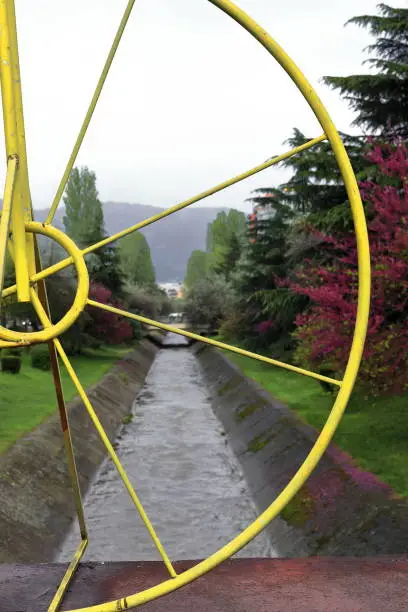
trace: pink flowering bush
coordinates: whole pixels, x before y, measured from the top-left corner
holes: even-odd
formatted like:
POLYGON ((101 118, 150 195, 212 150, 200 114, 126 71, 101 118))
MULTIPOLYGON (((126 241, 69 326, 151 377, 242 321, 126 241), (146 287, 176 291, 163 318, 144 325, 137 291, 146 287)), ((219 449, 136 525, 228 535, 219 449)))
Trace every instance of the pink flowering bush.
MULTIPOLYGON (((89 307, 88 312, 91 318, 90 322, 87 326, 87 332, 93 336, 108 344, 120 344, 132 338, 133 334, 133 330, 131 324, 124 318, 112 313, 93 307, 89 307)), ((115 307, 124 309, 119 302, 112 300, 112 292, 103 285, 95 283, 91 283, 89 295, 90 299, 103 304, 108 304, 115 307)))
MULTIPOLYGON (((372 296, 367 338, 360 375, 374 393, 390 391, 399 392, 407 388, 408 377, 408 149, 404 144, 374 146, 368 156, 370 162, 377 167, 379 179, 362 182, 359 187, 370 219, 368 224, 372 271, 372 296)), ((296 318, 297 329, 295 333, 298 343, 295 359, 310 368, 328 368, 335 371, 344 369, 349 354, 356 316, 358 283, 357 266, 357 252, 354 234, 331 236, 312 230, 322 241, 322 246, 330 256, 331 265, 318 265, 314 260, 306 261, 289 284, 293 292, 310 297, 311 307, 296 318)))

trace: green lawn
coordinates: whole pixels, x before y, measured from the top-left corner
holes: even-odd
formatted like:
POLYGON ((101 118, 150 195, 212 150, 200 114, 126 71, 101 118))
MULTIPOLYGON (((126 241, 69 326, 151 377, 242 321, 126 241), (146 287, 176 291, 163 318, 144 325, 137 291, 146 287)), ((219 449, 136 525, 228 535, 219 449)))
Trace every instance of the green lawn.
MULTIPOLYGON (((391 485, 397 493, 408 497, 408 395, 377 398, 367 398, 362 391, 356 390, 349 403, 342 421, 335 436, 334 441, 337 445, 354 457, 362 468, 375 474, 391 485)), ((249 377, 253 379, 278 399, 283 402, 309 424, 320 430, 326 419, 333 404, 334 398, 323 391, 319 383, 313 379, 255 361, 229 352, 228 357, 249 377)))
MULTIPOLYGON (((31 367, 30 359, 27 354, 23 360, 23 364, 19 374, 0 373, 0 453, 3 452, 23 434, 33 429, 56 410, 56 401, 51 372, 45 372, 31 367)), ((99 381, 118 359, 131 350, 127 347, 113 347, 109 346, 96 350, 89 350, 83 355, 72 357, 71 362, 82 384, 86 388, 99 381)), ((61 374, 66 401, 71 400, 77 393, 63 365, 61 365, 61 374)))

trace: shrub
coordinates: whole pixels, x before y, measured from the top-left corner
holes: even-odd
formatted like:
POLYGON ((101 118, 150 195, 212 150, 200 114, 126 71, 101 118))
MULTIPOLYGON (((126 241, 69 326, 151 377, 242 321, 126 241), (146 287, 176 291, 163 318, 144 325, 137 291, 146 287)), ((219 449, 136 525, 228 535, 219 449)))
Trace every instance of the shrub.
POLYGON ((130 311, 152 319, 156 319, 160 316, 165 316, 171 312, 175 312, 179 306, 182 307, 181 300, 170 300, 165 291, 157 287, 152 286, 148 287, 132 286, 128 286, 126 302, 130 311))
POLYGON ((223 337, 230 341, 235 341, 245 337, 245 332, 247 332, 247 318, 246 313, 233 309, 223 320, 220 326, 219 330, 219 334, 223 337))
POLYGON ((132 288, 127 301, 128 308, 132 311, 148 318, 154 319, 157 318, 159 309, 158 299, 154 296, 146 292, 146 289, 140 288, 132 288))
POLYGON ((185 314, 187 319, 194 325, 206 325, 215 330, 219 326, 220 322, 228 316, 232 306, 233 294, 229 285, 218 276, 204 278, 196 282, 188 292, 185 303, 185 314))
POLYGON ((7 348, 6 354, 9 355, 17 356, 21 356, 22 350, 20 347, 12 347, 8 349, 7 348))
POLYGON ((20 356, 7 354, 1 357, 1 365, 2 371, 14 374, 18 374, 20 372, 22 361, 20 356))
POLYGON ((41 346, 36 346, 32 347, 31 352, 31 363, 32 367, 45 371, 50 370, 51 366, 50 356, 48 346, 44 345, 39 345, 41 346))
POLYGON ((125 341, 125 343, 130 344, 131 344, 135 341, 141 340, 143 336, 143 330, 142 325, 140 322, 131 320, 129 322, 132 328, 133 332, 133 336, 125 341))

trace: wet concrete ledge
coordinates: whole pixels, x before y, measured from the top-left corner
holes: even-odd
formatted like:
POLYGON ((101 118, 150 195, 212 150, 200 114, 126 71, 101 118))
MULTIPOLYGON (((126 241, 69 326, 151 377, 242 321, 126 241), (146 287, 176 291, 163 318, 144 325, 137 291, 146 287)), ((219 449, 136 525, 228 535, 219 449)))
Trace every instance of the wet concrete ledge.
POLYGON ((169 333, 164 331, 158 330, 152 330, 147 333, 147 339, 154 344, 157 348, 164 349, 182 348, 183 349, 192 345, 195 341, 189 338, 181 336, 177 336, 176 340, 174 342, 168 339, 168 336, 172 336, 175 334, 167 334, 169 333))
MULTIPOLYGON (((408 549, 408 503, 394 494, 390 487, 371 474, 360 469, 351 457, 332 444, 316 469, 302 489, 268 528, 271 539, 280 556, 339 555, 366 556, 385 554, 405 554, 408 549)), ((255 502, 260 511, 265 510, 294 475, 309 452, 317 437, 316 430, 305 424, 293 413, 254 382, 250 380, 218 350, 199 344, 192 347, 202 367, 212 395, 214 410, 225 428, 229 442, 241 463, 255 502)))
MULTIPOLYGON (((67 531, 75 513, 58 413, 54 415, 14 444, 0 459, 0 563, 39 563, 52 560, 54 553, 67 531)), ((110 439, 113 441, 124 416, 129 412, 136 395, 141 388, 157 352, 157 347, 145 340, 131 353, 127 355, 98 383, 88 390, 89 397, 110 439)), ((70 424, 83 497, 92 477, 107 454, 81 400, 77 399, 69 403, 70 424)))
MULTIPOLYGON (((408 558, 379 557, 375 558, 328 558, 321 557, 304 559, 236 559, 228 561, 193 583, 177 591, 143 606, 143 610, 155 612, 245 612, 252 610, 259 612, 285 611, 290 612, 340 612, 406 611, 408 596, 408 558)), ((85 564, 81 565, 64 600, 61 610, 70 610, 117 600, 166 580, 169 576, 161 562, 138 563, 127 563, 85 564)), ((0 566, 0 612, 45 612, 65 570, 65 565, 46 564, 38 566, 0 566)), ((175 564, 176 571, 180 573, 196 563, 186 561, 175 564)))
MULTIPOLYGON (((172 338, 177 334, 168 332, 158 329, 154 330, 149 330, 147 334, 148 339, 159 348, 167 349, 168 348, 185 348, 193 345, 197 343, 197 340, 180 335, 172 341, 172 338)), ((212 331, 207 329, 198 329, 190 330, 204 337, 212 336, 216 334, 216 330, 212 331)))

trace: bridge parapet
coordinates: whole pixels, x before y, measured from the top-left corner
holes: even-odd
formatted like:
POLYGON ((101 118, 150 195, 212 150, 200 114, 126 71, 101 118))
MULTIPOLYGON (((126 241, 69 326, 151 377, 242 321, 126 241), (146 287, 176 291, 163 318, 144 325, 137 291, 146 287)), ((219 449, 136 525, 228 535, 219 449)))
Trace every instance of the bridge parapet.
MULTIPOLYGON (((150 612, 241 612, 246 609, 261 612, 284 610, 288 612, 323 612, 340 610, 344 612, 384 610, 391 612, 402 612, 407 610, 408 592, 408 557, 377 557, 371 558, 316 557, 291 559, 234 559, 226 562, 185 589, 179 590, 146 605, 150 612)), ((129 562, 125 563, 91 563, 81 564, 64 600, 63 609, 70 610, 123 598, 127 594, 134 593, 166 579, 167 575, 163 564, 159 562, 129 562)), ((44 612, 65 570, 65 564, 44 564, 40 565, 0 565, 0 612, 44 612)), ((181 573, 196 563, 186 561, 175 563, 175 569, 181 573)))

